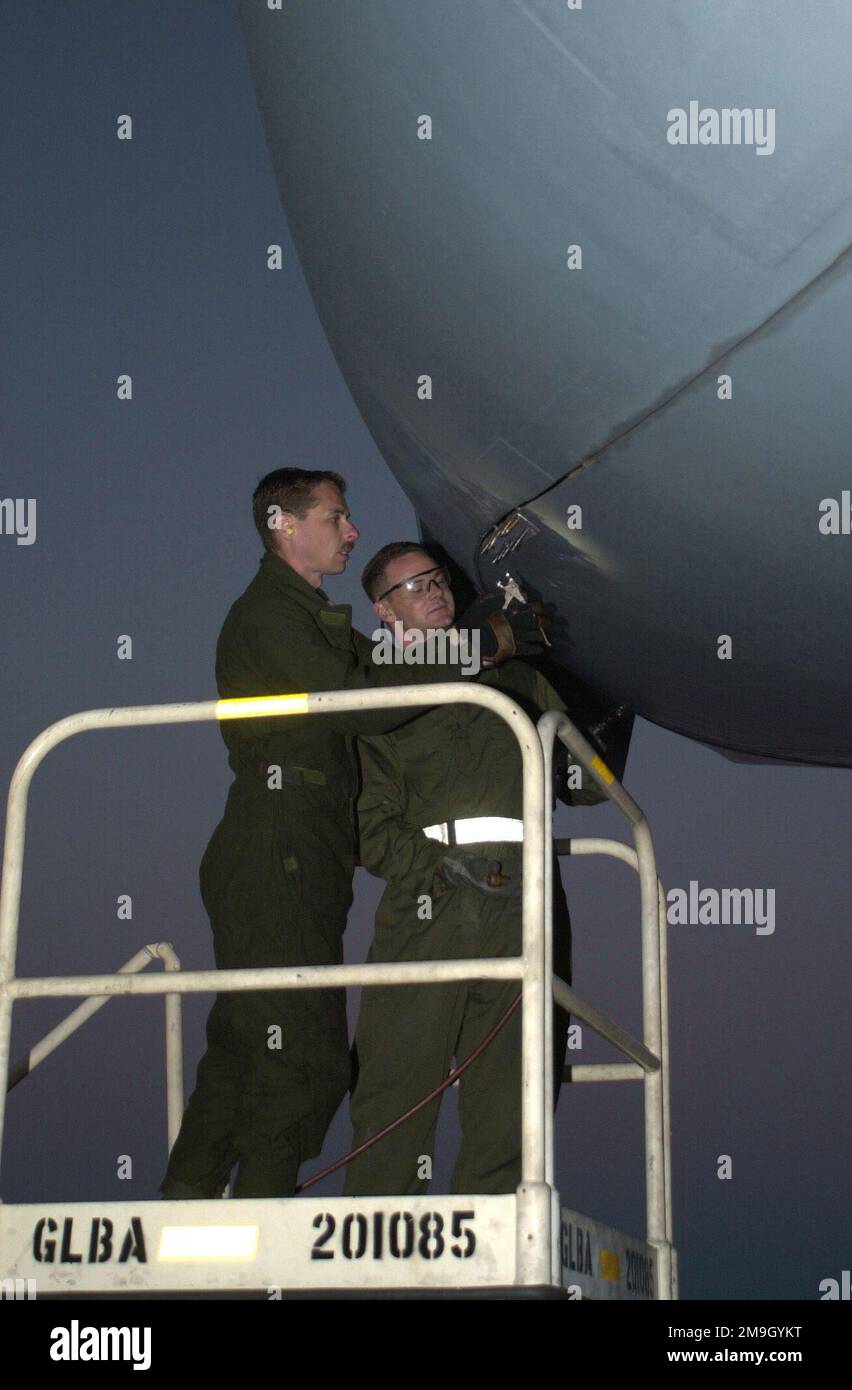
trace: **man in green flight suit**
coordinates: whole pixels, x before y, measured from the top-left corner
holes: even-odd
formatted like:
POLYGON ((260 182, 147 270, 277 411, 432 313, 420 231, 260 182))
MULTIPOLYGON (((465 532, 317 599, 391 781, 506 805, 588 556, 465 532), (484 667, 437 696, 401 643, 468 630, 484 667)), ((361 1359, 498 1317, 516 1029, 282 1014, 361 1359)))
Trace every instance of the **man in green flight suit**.
MULTIPOLYGON (((522 763, 514 736, 503 719, 480 707, 466 704, 434 708, 386 737, 358 738, 363 784, 357 807, 361 864, 388 883, 377 912, 370 962, 513 956, 521 953, 522 763)), ((355 1149, 426 1096, 447 1076, 454 1056, 459 1063, 472 1053, 517 997, 519 981, 475 981, 364 989, 356 1035, 359 1075, 351 1103, 355 1149)), ((501 1193, 514 1191, 520 1182, 521 1016, 520 1007, 458 1082, 462 1141, 452 1180, 453 1193, 501 1193)), ((363 584, 377 614, 406 646, 427 629, 452 627, 455 607, 447 573, 418 543, 400 542, 384 547, 364 570, 363 584)), ((347 1165, 346 1195, 416 1194, 427 1189, 440 1099, 436 1099, 347 1165)), ((556 692, 532 666, 512 660, 482 677, 515 700, 535 720, 547 709, 566 709, 556 692)), ((569 983, 571 979, 570 918, 557 864, 553 875, 554 971, 569 983)), ((568 1024, 566 1012, 554 1010, 554 1104, 561 1081, 568 1024)), ((562 799, 592 803, 605 799, 590 779, 576 794, 560 790, 562 799)))
MULTIPOLYGON (((356 732, 383 733, 411 718, 410 708, 359 713, 227 720, 220 725, 234 775, 224 814, 208 845, 200 869, 201 892, 213 929, 216 964, 220 969, 340 963, 355 860, 353 806, 358 774, 352 746, 356 732)), ((343 990, 308 990, 218 994, 207 1023, 207 1047, 160 1190, 167 1199, 220 1196, 236 1164, 235 1197, 292 1196, 302 1160, 319 1152, 327 1128, 352 1079, 343 990)), ((258 573, 229 611, 217 645, 216 680, 222 699, 339 689, 368 690, 385 686, 460 679, 464 671, 457 654, 443 652, 443 664, 377 665, 370 641, 352 629, 350 606, 331 604, 320 586, 324 576, 343 572, 359 532, 350 520, 343 479, 335 473, 281 468, 261 479, 253 498, 254 520, 265 549, 258 573)), ((509 614, 509 628, 496 616, 500 596, 476 603, 465 617, 486 658, 499 663, 513 648, 538 650, 542 639, 523 613, 509 614)))

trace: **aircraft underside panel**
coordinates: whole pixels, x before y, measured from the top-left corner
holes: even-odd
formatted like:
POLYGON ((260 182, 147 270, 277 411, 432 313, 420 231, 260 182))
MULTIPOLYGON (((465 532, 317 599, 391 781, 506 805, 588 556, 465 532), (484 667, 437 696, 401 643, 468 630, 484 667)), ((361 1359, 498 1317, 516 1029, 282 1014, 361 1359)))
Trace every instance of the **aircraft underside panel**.
POLYGON ((711 744, 765 757, 831 764, 852 764, 852 648, 850 644, 852 369, 852 121, 848 118, 852 9, 845 1, 751 0, 750 5, 686 5, 680 0, 614 0, 573 9, 559 0, 358 0, 288 0, 281 10, 244 0, 241 11, 255 86, 289 227, 330 344, 372 434, 424 523, 461 565, 490 584, 505 545, 478 556, 488 529, 519 511, 525 525, 510 563, 559 611, 554 655, 609 701, 711 744))

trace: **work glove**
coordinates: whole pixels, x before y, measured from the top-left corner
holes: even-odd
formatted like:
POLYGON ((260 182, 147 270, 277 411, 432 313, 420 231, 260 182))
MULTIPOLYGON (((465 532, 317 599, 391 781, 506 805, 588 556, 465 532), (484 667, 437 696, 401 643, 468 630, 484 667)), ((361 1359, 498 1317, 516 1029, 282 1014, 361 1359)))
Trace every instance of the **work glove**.
POLYGON ((520 603, 515 599, 504 609, 505 595, 499 591, 480 598, 466 610, 458 623, 459 629, 477 629, 479 633, 479 650, 483 666, 497 665, 515 656, 537 656, 543 652, 547 643, 543 628, 545 617, 541 604, 534 602, 520 603))
POLYGON ((471 887, 490 896, 504 898, 517 898, 521 896, 522 882, 520 872, 515 878, 503 874, 501 864, 482 855, 479 846, 468 849, 458 847, 444 858, 436 874, 439 887, 471 887))

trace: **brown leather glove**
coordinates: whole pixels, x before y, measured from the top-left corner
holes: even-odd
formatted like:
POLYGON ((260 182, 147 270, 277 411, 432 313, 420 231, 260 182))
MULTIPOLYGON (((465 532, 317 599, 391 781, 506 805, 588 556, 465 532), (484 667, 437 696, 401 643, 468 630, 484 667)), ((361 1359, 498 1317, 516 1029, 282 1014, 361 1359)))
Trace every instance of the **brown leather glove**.
POLYGON ((460 629, 477 629, 479 633, 479 651, 483 666, 495 666, 515 656, 538 656, 544 651, 546 644, 542 626, 544 615, 541 605, 535 601, 521 604, 515 600, 504 609, 505 596, 498 592, 482 597, 467 609, 457 624, 460 629))

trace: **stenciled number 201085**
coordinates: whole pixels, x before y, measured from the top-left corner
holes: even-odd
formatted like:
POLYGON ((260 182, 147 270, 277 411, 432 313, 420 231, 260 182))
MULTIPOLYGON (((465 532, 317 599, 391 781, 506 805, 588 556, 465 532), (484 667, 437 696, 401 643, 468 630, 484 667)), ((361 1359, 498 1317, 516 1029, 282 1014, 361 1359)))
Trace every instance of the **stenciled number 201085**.
POLYGON ((345 1259, 382 1258, 407 1259, 415 1255, 425 1259, 437 1259, 448 1253, 458 1259, 470 1258, 476 1249, 476 1237, 472 1227, 475 1211, 452 1211, 450 1227, 446 1228, 445 1217, 439 1212, 426 1212, 418 1218, 410 1212, 396 1211, 389 1215, 381 1211, 369 1213, 349 1213, 343 1217, 338 1228, 335 1216, 327 1212, 318 1214, 311 1225, 320 1232, 313 1243, 311 1259, 333 1259, 339 1250, 345 1259))

